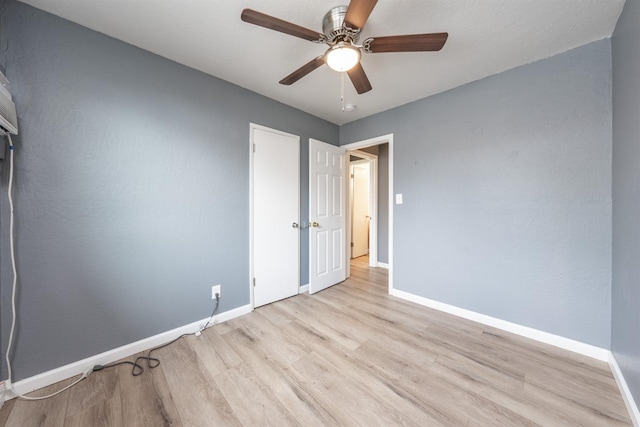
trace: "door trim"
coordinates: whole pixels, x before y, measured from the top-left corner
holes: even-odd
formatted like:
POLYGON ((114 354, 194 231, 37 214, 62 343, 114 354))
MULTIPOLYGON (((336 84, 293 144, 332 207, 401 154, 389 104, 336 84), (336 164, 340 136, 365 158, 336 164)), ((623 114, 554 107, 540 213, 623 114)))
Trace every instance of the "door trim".
MULTIPOLYGON (((378 156, 361 150, 351 150, 346 153, 366 160, 369 164, 370 196, 369 200, 370 214, 370 220, 369 231, 370 235, 369 258, 369 267, 378 267, 378 221, 377 217, 378 199, 378 156)), ((348 204, 348 213, 350 219, 351 217, 352 204, 348 204)), ((348 235, 351 236, 351 223, 349 221, 347 231, 348 235)), ((349 174, 351 166, 358 162, 351 162, 349 157, 349 174)), ((349 197, 352 197, 352 190, 349 186, 349 197)), ((351 258, 351 248, 348 244, 349 254, 351 258)), ((350 276, 350 269, 347 269, 348 276, 350 276)))
MULTIPOLYGON (((297 138, 300 142, 300 136, 250 122, 249 154, 250 162, 249 191, 249 208, 250 212, 249 219, 249 247, 250 251, 249 256, 249 275, 248 282, 250 298, 250 305, 252 312, 255 308, 253 280, 255 272, 254 267, 254 186, 254 158, 253 154, 254 146, 254 130, 258 129, 289 137, 297 138)), ((300 235, 298 241, 298 277, 300 274, 300 235)), ((298 162, 298 179, 300 182, 300 162, 298 162)), ((298 202, 300 202, 300 185, 298 182, 298 202)), ((300 224, 300 206, 298 206, 298 224, 300 224)))
MULTIPOLYGON (((393 289, 393 222, 394 200, 393 177, 393 146, 394 134, 389 134, 343 145, 340 146, 348 151, 347 152, 356 150, 367 147, 388 143, 389 150, 388 169, 388 226, 388 274, 388 291, 390 294, 393 289)), ((350 250, 345 250, 347 267, 349 269, 349 264, 350 250)), ((347 276, 351 272, 347 269, 347 276)), ((377 257, 377 246, 376 248, 376 259, 377 257)))

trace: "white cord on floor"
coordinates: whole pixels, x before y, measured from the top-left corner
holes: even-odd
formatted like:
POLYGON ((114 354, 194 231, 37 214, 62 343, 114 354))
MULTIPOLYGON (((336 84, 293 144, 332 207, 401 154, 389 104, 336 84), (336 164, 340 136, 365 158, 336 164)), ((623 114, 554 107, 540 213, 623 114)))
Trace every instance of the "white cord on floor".
POLYGON ((9 140, 10 158, 10 167, 8 189, 8 197, 10 209, 10 221, 9 234, 10 244, 11 260, 13 272, 12 310, 12 323, 6 354, 6 360, 8 372, 8 381, 10 385, 12 377, 12 372, 10 360, 10 352, 12 344, 16 320, 16 314, 15 299, 17 280, 17 273, 15 261, 14 240, 14 210, 12 194, 13 172, 14 167, 13 154, 13 144, 10 135, 7 135, 9 140))
POLYGON ((10 359, 10 354, 16 322, 16 305, 17 271, 15 259, 14 236, 14 208, 12 194, 12 189, 14 170, 14 149, 10 134, 7 134, 9 140, 10 158, 10 167, 8 189, 8 197, 10 209, 10 221, 9 232, 11 261, 13 273, 12 298, 11 297, 12 309, 12 321, 9 339, 5 356, 8 374, 7 385, 11 388, 11 392, 18 397, 27 400, 43 400, 54 396, 63 392, 77 384, 88 376, 92 371, 92 369, 87 370, 76 381, 56 392, 45 396, 35 397, 30 397, 17 393, 12 387, 12 371, 10 359))

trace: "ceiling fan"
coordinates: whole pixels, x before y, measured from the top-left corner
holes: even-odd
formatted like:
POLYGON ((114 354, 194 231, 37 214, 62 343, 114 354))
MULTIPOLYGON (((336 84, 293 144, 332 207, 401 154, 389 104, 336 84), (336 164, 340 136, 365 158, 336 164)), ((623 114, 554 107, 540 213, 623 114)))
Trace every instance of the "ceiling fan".
POLYGON ((360 33, 378 0, 351 0, 348 6, 339 6, 330 10, 323 18, 323 34, 251 9, 243 9, 241 16, 242 21, 318 43, 326 43, 329 47, 326 53, 313 59, 281 80, 280 84, 291 85, 325 63, 334 70, 347 73, 358 94, 362 94, 371 91, 372 87, 360 62, 362 52, 370 53, 399 52, 438 51, 444 46, 448 36, 447 32, 439 33, 404 35, 380 37, 371 37, 358 44, 360 33))

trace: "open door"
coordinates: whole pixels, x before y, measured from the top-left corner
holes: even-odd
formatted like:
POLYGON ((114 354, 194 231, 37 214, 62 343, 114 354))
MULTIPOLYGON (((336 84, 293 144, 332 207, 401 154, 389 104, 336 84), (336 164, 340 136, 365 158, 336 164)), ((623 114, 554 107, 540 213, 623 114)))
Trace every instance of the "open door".
POLYGON ((309 219, 310 223, 309 234, 310 253, 309 272, 309 293, 313 294, 346 279, 346 215, 347 196, 346 191, 347 165, 345 149, 315 140, 310 139, 310 185, 309 198, 310 204, 309 219))

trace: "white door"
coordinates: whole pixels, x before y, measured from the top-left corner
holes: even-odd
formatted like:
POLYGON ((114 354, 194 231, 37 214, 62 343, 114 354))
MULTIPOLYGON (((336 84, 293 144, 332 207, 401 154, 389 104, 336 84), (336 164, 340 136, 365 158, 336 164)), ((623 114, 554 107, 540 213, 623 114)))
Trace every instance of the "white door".
POLYGON ((309 276, 309 293, 315 293, 346 279, 346 257, 345 253, 346 243, 346 180, 347 174, 346 151, 342 148, 311 139, 310 144, 310 192, 309 197, 310 203, 309 220, 311 224, 309 235, 310 249, 309 276))
POLYGON ((351 257, 355 258, 369 254, 369 230, 370 214, 369 210, 370 198, 369 173, 369 163, 352 165, 352 196, 353 200, 352 209, 351 257))
POLYGON ((252 125, 252 212, 252 273, 254 308, 266 304, 298 294, 299 284, 299 137, 255 125, 252 125))

